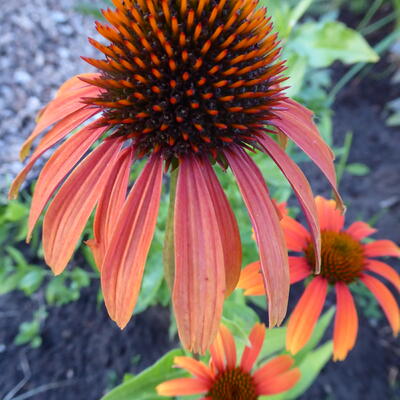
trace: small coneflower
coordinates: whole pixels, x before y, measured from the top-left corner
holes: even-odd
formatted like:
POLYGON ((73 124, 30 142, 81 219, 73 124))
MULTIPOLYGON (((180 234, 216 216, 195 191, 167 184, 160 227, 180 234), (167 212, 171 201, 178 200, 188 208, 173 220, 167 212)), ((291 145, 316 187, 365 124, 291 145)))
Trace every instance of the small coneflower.
MULTIPOLYGON (((286 342, 288 350, 295 354, 307 343, 323 308, 329 287, 334 287, 336 294, 336 312, 333 335, 335 360, 344 360, 355 344, 358 330, 358 319, 353 297, 350 290, 351 284, 360 281, 371 291, 381 306, 392 328, 394 335, 398 335, 400 328, 400 316, 398 304, 389 290, 374 274, 392 283, 396 290, 400 292, 400 278, 398 273, 390 266, 374 258, 379 257, 400 257, 400 249, 394 242, 387 240, 378 240, 364 243, 363 239, 377 231, 362 221, 355 222, 344 230, 344 217, 335 208, 335 202, 317 196, 316 201, 320 223, 322 243, 321 252, 321 273, 315 276, 314 246, 309 233, 302 225, 287 215, 281 221, 284 229, 288 248, 294 252, 303 253, 303 256, 289 256, 290 278, 292 284, 311 277, 310 281, 289 319, 286 342)), ((242 272, 238 287, 245 289, 245 295, 262 295, 264 291, 259 271, 259 261, 246 267, 242 272)))
POLYGON ((254 366, 262 347, 265 336, 265 325, 256 323, 249 336, 249 345, 244 349, 240 363, 237 363, 236 345, 233 336, 225 326, 221 325, 216 338, 210 349, 211 358, 208 366, 197 360, 187 357, 176 357, 174 361, 175 366, 186 370, 195 377, 189 378, 180 378, 164 382, 157 386, 158 395, 171 396, 202 395, 201 400, 257 400, 259 396, 276 394, 284 392, 292 388, 300 378, 300 369, 292 368, 294 361, 292 357, 288 355, 277 356, 255 370, 254 366))
POLYGON ((97 204, 94 223, 94 239, 88 242, 100 271, 105 303, 111 317, 123 328, 128 322, 134 309, 140 288, 145 263, 155 228, 161 193, 163 172, 174 171, 177 181, 173 194, 173 233, 171 243, 174 274, 172 298, 180 336, 187 349, 204 352, 217 333, 224 299, 235 287, 240 275, 241 245, 237 222, 213 168, 215 163, 232 170, 249 211, 259 249, 265 285, 268 293, 270 326, 278 325, 285 316, 289 287, 289 270, 285 243, 278 216, 261 173, 246 151, 263 151, 274 159, 294 188, 311 226, 318 266, 320 239, 314 201, 309 184, 297 166, 269 134, 276 137, 282 146, 287 139, 293 140, 320 168, 336 191, 332 152, 321 138, 309 110, 284 96, 281 85, 284 63, 278 60, 280 47, 264 8, 258 9, 256 0, 112 0, 116 8, 102 11, 109 24, 96 23, 97 30, 109 43, 104 45, 90 38, 91 44, 104 54, 101 60, 84 58, 100 72, 76 76, 62 86, 55 99, 42 111, 35 129, 23 146, 21 157, 26 156, 34 140, 46 129, 54 125, 40 141, 29 162, 13 183, 10 196, 14 197, 33 164, 47 150, 86 123, 58 148, 43 168, 35 188, 29 220, 28 239, 44 207, 50 202, 43 224, 43 245, 46 262, 57 275, 63 271, 72 255, 89 217, 97 204), (131 165, 141 158, 148 160, 127 197, 131 165))

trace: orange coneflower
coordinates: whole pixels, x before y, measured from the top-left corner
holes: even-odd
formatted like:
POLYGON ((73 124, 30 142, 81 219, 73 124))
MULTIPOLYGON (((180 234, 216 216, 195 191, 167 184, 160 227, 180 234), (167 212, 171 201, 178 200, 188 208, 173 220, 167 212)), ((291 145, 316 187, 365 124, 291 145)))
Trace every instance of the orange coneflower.
MULTIPOLYGON (((314 246, 309 233, 302 225, 287 215, 281 221, 284 229, 288 248, 295 252, 302 252, 302 256, 289 256, 291 284, 312 277, 289 319, 286 343, 289 351, 295 354, 307 343, 323 308, 329 285, 335 288, 337 305, 333 335, 335 360, 344 360, 355 344, 358 330, 358 317, 350 289, 353 282, 361 281, 375 296, 382 308, 392 328, 394 335, 397 335, 400 329, 400 317, 399 308, 394 297, 386 286, 369 273, 376 274, 392 283, 396 289, 400 291, 400 278, 398 273, 388 265, 373 258, 383 256, 400 257, 400 248, 390 240, 377 240, 364 244, 362 240, 377 231, 362 221, 355 222, 344 230, 344 218, 335 208, 335 202, 317 196, 316 201, 320 223, 322 243, 321 254, 321 275, 315 275, 314 246)), ((246 267, 243 271, 237 287, 244 288, 247 295, 260 295, 265 293, 259 271, 259 262, 255 262, 246 267)))
POLYGON ((145 262, 153 235, 159 206, 163 169, 177 172, 173 223, 174 263, 173 302, 180 336, 186 348, 204 352, 217 333, 224 297, 234 289, 240 275, 241 245, 236 220, 213 169, 214 162, 232 170, 249 211, 260 253, 262 268, 268 293, 270 325, 280 324, 286 312, 289 284, 287 253, 277 213, 261 173, 245 150, 261 150, 273 158, 291 183, 310 223, 316 248, 316 259, 319 264, 319 233, 314 201, 308 182, 297 166, 267 133, 275 134, 282 145, 288 137, 304 150, 323 172, 336 191, 332 152, 320 137, 309 110, 285 97, 280 86, 284 64, 278 60, 280 49, 265 9, 257 9, 257 0, 233 0, 113 0, 116 9, 102 11, 109 24, 96 23, 97 29, 110 43, 105 45, 90 39, 91 44, 105 54, 102 60, 84 59, 98 69, 99 73, 80 75, 67 82, 41 114, 37 126, 23 146, 22 157, 26 156, 34 140, 47 128, 56 124, 42 139, 28 164, 16 179, 11 189, 11 197, 15 196, 22 181, 41 154, 83 124, 88 123, 60 146, 43 168, 35 188, 29 221, 29 238, 39 216, 59 186, 44 218, 43 244, 46 261, 56 274, 61 273, 70 259, 90 215, 97 204, 94 226, 94 239, 89 243, 101 272, 102 289, 109 314, 121 328, 129 321, 138 296, 145 262), (130 167, 139 158, 148 159, 144 169, 127 197, 130 167), (95 149, 86 155, 96 142, 95 149))
POLYGON ((188 357, 176 357, 174 361, 175 366, 186 370, 192 374, 194 378, 179 378, 162 383, 156 388, 159 395, 168 396, 203 395, 202 400, 256 400, 261 396, 282 393, 292 388, 300 378, 300 369, 292 368, 294 361, 292 357, 288 355, 277 356, 256 370, 253 368, 261 350, 265 336, 265 325, 256 323, 249 336, 249 345, 244 349, 239 366, 235 359, 237 358, 235 341, 231 333, 225 326, 221 325, 217 336, 210 349, 211 359, 208 367, 199 361, 188 357))

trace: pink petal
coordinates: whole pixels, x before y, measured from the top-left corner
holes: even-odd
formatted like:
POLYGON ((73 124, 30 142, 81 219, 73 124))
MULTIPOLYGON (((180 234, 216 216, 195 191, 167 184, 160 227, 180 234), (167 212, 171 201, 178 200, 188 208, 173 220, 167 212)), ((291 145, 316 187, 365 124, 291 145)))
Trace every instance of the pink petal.
POLYGON ((218 331, 225 292, 224 254, 221 235, 216 214, 215 206, 210 195, 207 182, 208 177, 204 164, 209 161, 203 161, 193 156, 189 156, 180 161, 176 193, 174 225, 175 260, 175 278, 172 298, 180 337, 183 344, 189 351, 204 353, 212 343, 218 331))
POLYGON ((121 329, 125 327, 132 315, 139 294, 145 263, 155 230, 160 201, 162 180, 162 158, 156 154, 150 158, 130 192, 120 213, 101 268, 101 283, 106 307, 110 316, 118 325, 121 329))
POLYGON ((226 151, 225 155, 234 174, 246 205, 251 219, 260 253, 260 259, 269 305, 269 322, 271 327, 281 323, 284 318, 286 313, 289 289, 289 272, 287 251, 284 237, 276 210, 274 204, 271 199, 266 185, 260 171, 250 157, 242 149, 235 149, 235 151, 226 151))
POLYGON ((368 257, 400 257, 400 249, 393 241, 387 240, 378 240, 364 245, 365 255, 368 257))
POLYGON ((266 135, 259 139, 259 140, 262 145, 264 150, 276 163, 290 183, 296 195, 307 221, 311 231, 315 252, 315 269, 316 273, 319 273, 321 260, 321 242, 320 227, 315 203, 313 193, 308 181, 300 169, 291 159, 269 136, 266 135))
POLYGON ((325 230, 330 231, 339 232, 343 229, 344 223, 344 216, 342 212, 336 208, 336 202, 333 200, 328 200, 318 195, 315 199, 320 223, 321 230, 325 230))
POLYGON ((108 169, 114 162, 122 145, 121 140, 113 140, 106 141, 85 158, 64 183, 50 205, 45 216, 43 226, 43 248, 46 263, 50 266, 55 274, 59 274, 63 271, 72 255, 89 217, 106 183, 109 174, 108 169))
POLYGON ((377 231, 377 230, 373 228, 369 225, 366 223, 361 221, 357 221, 350 225, 346 232, 352 236, 357 240, 361 240, 371 235, 377 231))
POLYGON ((301 257, 289 256, 290 276, 290 283, 293 284, 305 279, 306 278, 312 274, 312 271, 307 261, 304 257, 301 257))
POLYGON ((400 276, 396 270, 388 265, 384 263, 377 260, 370 259, 367 264, 365 268, 368 271, 374 272, 375 273, 386 279, 393 284, 395 288, 399 291, 400 291, 400 276))
POLYGON ((252 329, 250 333, 249 338, 250 346, 246 346, 243 352, 241 362, 241 367, 245 372, 250 373, 259 355, 263 345, 265 337, 265 332, 266 330, 264 324, 256 323, 252 329))
POLYGON ((308 245, 311 239, 310 235, 306 229, 298 222, 294 219, 287 215, 285 215, 281 220, 281 225, 284 232, 286 243, 289 250, 297 252, 303 252, 308 245))

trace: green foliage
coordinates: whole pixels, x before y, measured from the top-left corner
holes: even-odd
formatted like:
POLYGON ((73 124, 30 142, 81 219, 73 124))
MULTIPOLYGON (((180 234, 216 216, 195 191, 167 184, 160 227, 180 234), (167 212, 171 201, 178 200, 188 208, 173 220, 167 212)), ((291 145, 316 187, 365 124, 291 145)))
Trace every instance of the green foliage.
POLYGON ((15 337, 14 342, 17 345, 22 345, 29 344, 33 348, 41 347, 42 341, 40 334, 41 325, 47 316, 47 311, 43 308, 41 308, 35 312, 32 321, 22 323, 19 328, 19 334, 15 337))

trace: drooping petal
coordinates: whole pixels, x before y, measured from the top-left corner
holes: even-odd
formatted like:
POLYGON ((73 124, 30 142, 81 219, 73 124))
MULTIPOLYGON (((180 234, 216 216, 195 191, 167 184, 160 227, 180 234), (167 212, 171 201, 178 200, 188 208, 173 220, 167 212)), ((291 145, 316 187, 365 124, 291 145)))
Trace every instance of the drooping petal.
POLYGON ((244 295, 248 296, 252 296, 265 295, 265 289, 261 273, 261 266, 259 260, 246 266, 241 272, 240 278, 236 288, 244 289, 244 295))
MULTIPOLYGON (((294 191, 305 216, 310 229, 315 251, 315 269, 316 273, 319 273, 321 260, 321 240, 320 227, 314 198, 312 190, 308 181, 301 170, 296 164, 279 146, 275 141, 266 135, 259 139, 259 141, 262 145, 264 150, 275 162, 290 183, 294 191)), ((300 232, 299 235, 304 237, 304 232, 300 232)), ((299 239, 298 244, 301 243, 299 239)))
POLYGON ((336 204, 334 200, 328 200, 318 195, 315 199, 318 213, 319 217, 321 231, 326 230, 337 232, 339 232, 343 229, 344 223, 344 216, 341 211, 336 208, 336 204))
POLYGON ((51 129, 41 141, 32 155, 29 161, 18 175, 13 182, 9 192, 9 198, 14 199, 16 198, 21 185, 36 162, 43 154, 77 127, 96 114, 99 111, 95 109, 88 109, 84 108, 71 114, 58 123, 53 129, 51 129))
POLYGON ((256 323, 252 329, 250 333, 249 338, 250 346, 246 346, 243 352, 240 365, 243 371, 249 373, 252 369, 257 358, 258 357, 264 342, 265 334, 265 329, 266 331, 264 324, 256 323))
POLYGON ((304 257, 301 257, 289 256, 290 278, 290 283, 293 284, 300 281, 305 279, 306 278, 311 275, 312 272, 310 267, 307 261, 304 257))
POLYGON ((398 305, 394 297, 387 287, 381 282, 377 279, 371 276, 364 274, 360 279, 366 286, 374 295, 381 306, 392 328, 394 336, 397 336, 400 330, 400 310, 398 305))
POLYGON ((282 374, 267 379, 257 386, 257 391, 259 395, 272 395, 281 393, 286 391, 294 387, 301 377, 301 373, 298 368, 294 368, 282 374))
POLYGON ((174 357, 174 365, 180 368, 185 369, 193 375, 200 379, 204 380, 211 385, 214 376, 208 367, 201 362, 189 357, 180 356, 182 357, 174 357))
POLYGON ((39 176, 33 195, 28 224, 27 242, 29 241, 35 225, 40 215, 53 194, 59 185, 90 148, 93 143, 103 134, 106 128, 96 128, 91 124, 75 134, 57 149, 44 166, 39 176))
POLYGON ((86 107, 82 100, 85 97, 90 97, 97 96, 100 92, 100 90, 94 86, 86 85, 86 86, 71 92, 64 92, 49 103, 42 113, 34 130, 24 143, 21 150, 20 155, 22 161, 27 155, 33 142, 45 129, 71 114, 86 107))
POLYGON ((223 246, 226 284, 226 296, 230 295, 236 287, 240 276, 242 260, 242 249, 238 225, 228 200, 209 162, 203 162, 204 170, 207 175, 206 181, 214 206, 223 246))
POLYGON ((352 236, 357 240, 361 240, 371 235, 377 231, 377 230, 373 228, 368 224, 364 222, 360 221, 358 221, 353 223, 347 228, 346 232, 352 236))
POLYGON ((200 394, 205 393, 209 391, 210 387, 204 380, 193 378, 178 378, 173 380, 172 380, 161 383, 156 388, 157 393, 162 396, 182 396, 200 394))
POLYGON ((256 385, 262 384, 266 380, 281 374, 287 371, 291 368, 294 363, 294 359, 288 355, 282 355, 274 358, 261 367, 253 373, 253 378, 256 385))
POLYGON ((137 301, 140 289, 145 264, 155 229, 161 195, 162 175, 162 158, 156 153, 147 162, 143 170, 131 190, 126 200, 118 218, 101 267, 101 283, 106 307, 110 316, 122 330, 130 319, 137 301))
POLYGON ((316 165, 317 165, 327 178, 333 189, 338 202, 338 208, 344 209, 343 204, 336 185, 336 175, 333 162, 334 156, 330 149, 320 136, 317 128, 313 121, 313 115, 301 105, 290 99, 281 102, 285 109, 276 111, 276 115, 280 118, 273 121, 274 125, 283 132, 305 152, 316 165))
POLYGON ((378 240, 364 245, 364 249, 366 257, 386 257, 384 256, 391 257, 400 257, 400 249, 393 241, 387 240, 378 240))
POLYGON ((94 240, 87 243, 95 254, 96 265, 100 269, 109 243, 112 237, 118 218, 126 199, 129 181, 131 164, 133 155, 133 147, 128 147, 121 152, 111 172, 105 188, 99 200, 95 214, 93 230, 94 232, 94 240))
POLYGON ((336 313, 334 325, 333 344, 334 347, 333 352, 333 357, 335 361, 339 360, 340 361, 344 360, 347 356, 348 352, 354 347, 356 341, 358 328, 358 317, 353 297, 346 284, 339 282, 335 284, 336 298, 336 313))
POLYGON ((288 323, 286 341, 286 346, 287 350, 294 354, 301 350, 310 338, 316 323, 322 311, 326 299, 328 283, 326 279, 317 276, 309 283, 300 299, 291 315, 288 323))
POLYGON ((234 151, 226 151, 225 154, 229 164, 236 178, 237 182, 250 216, 254 230, 259 251, 261 264, 268 301, 269 320, 270 328, 281 323, 286 313, 289 289, 289 276, 288 259, 284 236, 280 225, 278 216, 261 173, 258 168, 249 156, 241 148, 234 151))
POLYGON ((72 173, 62 186, 51 203, 46 213, 43 224, 43 248, 46 263, 50 266, 55 274, 60 274, 66 266, 74 251, 79 238, 108 178, 108 167, 113 164, 123 143, 119 139, 107 140, 96 149, 87 157, 82 162, 72 173))
POLYGON ((292 251, 298 252, 302 252, 307 246, 310 240, 310 235, 306 229, 297 221, 289 216, 284 216, 281 220, 281 225, 284 232, 287 248, 292 251))
POLYGON ((192 351, 204 353, 213 341, 218 331, 225 291, 224 251, 214 203, 208 189, 207 181, 208 177, 204 169, 204 163, 209 161, 201 160, 194 156, 183 158, 180 164, 176 192, 174 226, 175 260, 175 277, 172 297, 180 338, 185 347, 192 351))
POLYGON ((386 279, 393 284, 398 291, 400 291, 400 276, 395 269, 384 263, 377 260, 369 259, 365 268, 368 272, 369 271, 373 272, 381 276, 386 279))

